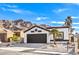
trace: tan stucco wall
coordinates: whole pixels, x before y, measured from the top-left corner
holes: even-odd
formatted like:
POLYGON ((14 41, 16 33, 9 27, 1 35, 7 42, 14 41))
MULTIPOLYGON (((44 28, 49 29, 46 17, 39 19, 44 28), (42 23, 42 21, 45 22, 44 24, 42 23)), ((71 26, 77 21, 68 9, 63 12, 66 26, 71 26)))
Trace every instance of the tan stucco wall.
POLYGON ((24 38, 24 31, 22 30, 20 31, 12 31, 15 32, 20 32, 20 37, 23 38, 24 38))
MULTIPOLYGON (((0 28, 0 33, 6 33, 7 35, 6 42, 8 38, 13 37, 13 35, 15 31, 7 30, 9 29, 0 28)), ((24 38, 24 31, 22 29, 21 31, 17 31, 15 32, 20 32, 20 37, 23 38, 24 38)))
POLYGON ((14 32, 13 32, 9 30, 7 32, 7 38, 12 37, 13 37, 14 32))
POLYGON ((14 33, 10 30, 4 29, 5 28, 0 28, 0 33, 6 33, 7 34, 6 37, 6 41, 8 41, 8 38, 13 36, 14 33))
POLYGON ((19 37, 24 38, 24 31, 21 31, 20 34, 21 36, 19 37))

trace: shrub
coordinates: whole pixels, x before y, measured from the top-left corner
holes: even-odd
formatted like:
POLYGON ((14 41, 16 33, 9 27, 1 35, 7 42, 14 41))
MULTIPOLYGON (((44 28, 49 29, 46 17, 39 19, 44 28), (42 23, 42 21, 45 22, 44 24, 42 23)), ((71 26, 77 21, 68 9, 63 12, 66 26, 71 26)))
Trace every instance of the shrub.
POLYGON ((16 42, 19 41, 19 36, 18 36, 14 34, 13 35, 12 40, 16 42))

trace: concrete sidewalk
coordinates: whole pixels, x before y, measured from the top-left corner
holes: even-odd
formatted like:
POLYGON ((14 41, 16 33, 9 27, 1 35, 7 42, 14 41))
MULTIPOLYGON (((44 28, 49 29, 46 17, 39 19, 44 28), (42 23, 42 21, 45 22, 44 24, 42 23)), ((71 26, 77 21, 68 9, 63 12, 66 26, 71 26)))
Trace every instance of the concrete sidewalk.
POLYGON ((32 48, 22 47, 1 47, 0 49, 2 50, 13 51, 21 51, 28 50, 32 50, 36 48, 32 48))
POLYGON ((52 55, 68 55, 68 53, 64 53, 58 52, 54 52, 48 51, 50 52, 46 51, 32 51, 35 53, 47 54, 52 55))

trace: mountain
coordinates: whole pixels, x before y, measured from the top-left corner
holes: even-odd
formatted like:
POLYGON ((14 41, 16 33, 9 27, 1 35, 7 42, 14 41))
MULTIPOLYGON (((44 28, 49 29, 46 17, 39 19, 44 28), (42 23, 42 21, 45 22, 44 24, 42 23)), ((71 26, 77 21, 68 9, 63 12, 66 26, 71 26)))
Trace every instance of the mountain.
POLYGON ((17 28, 22 29, 27 29, 33 26, 34 25, 38 25, 44 27, 48 27, 48 25, 44 24, 33 24, 33 23, 29 21, 25 21, 22 19, 19 19, 15 20, 0 20, 0 27, 3 28, 1 27, 12 30, 16 30, 17 28))

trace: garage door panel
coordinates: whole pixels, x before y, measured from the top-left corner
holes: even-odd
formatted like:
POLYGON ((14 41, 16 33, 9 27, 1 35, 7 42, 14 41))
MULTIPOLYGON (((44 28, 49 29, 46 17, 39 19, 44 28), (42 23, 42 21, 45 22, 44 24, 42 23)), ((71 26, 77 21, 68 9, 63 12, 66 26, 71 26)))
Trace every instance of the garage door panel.
POLYGON ((27 37, 27 43, 46 43, 47 41, 47 35, 45 34, 28 34, 27 37))

